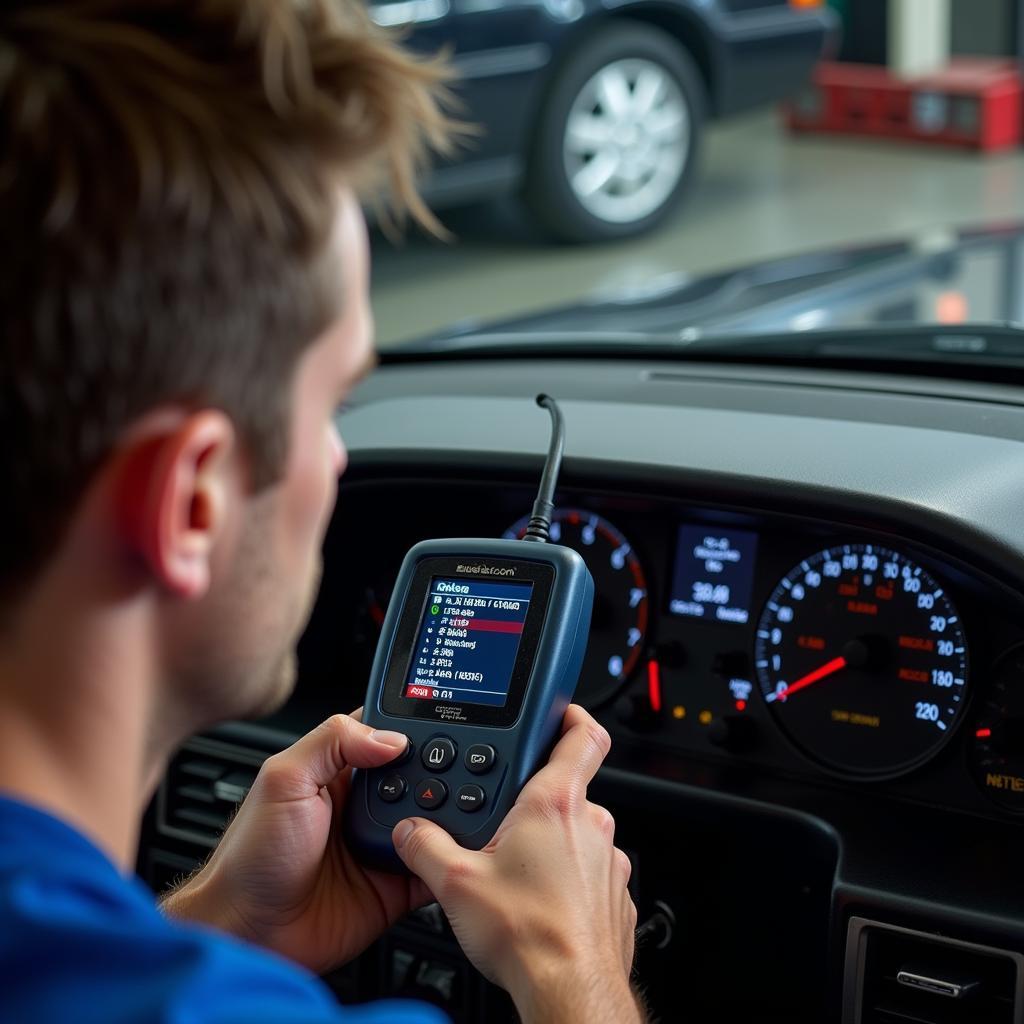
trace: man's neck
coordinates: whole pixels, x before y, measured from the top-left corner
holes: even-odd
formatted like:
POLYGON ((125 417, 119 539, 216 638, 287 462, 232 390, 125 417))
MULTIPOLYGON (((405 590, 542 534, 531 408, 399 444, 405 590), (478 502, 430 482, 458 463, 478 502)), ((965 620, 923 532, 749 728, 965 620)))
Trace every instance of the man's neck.
POLYGON ((148 725, 155 689, 152 665, 145 654, 146 609, 138 605, 113 606, 84 613, 66 601, 46 608, 42 598, 23 609, 12 629, 0 635, 0 792, 27 801, 66 821, 96 843, 125 873, 132 869, 136 855, 140 814, 148 798, 147 785, 156 774, 153 763, 161 757, 149 747, 148 725))

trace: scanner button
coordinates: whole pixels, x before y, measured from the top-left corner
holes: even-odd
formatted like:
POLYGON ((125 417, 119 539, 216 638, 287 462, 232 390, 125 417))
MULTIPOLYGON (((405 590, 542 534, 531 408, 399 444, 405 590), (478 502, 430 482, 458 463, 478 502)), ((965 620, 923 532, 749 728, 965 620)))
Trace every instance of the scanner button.
POLYGON ((492 768, 496 759, 496 750, 488 744, 474 744, 467 749, 465 757, 465 766, 472 774, 484 774, 492 768))
POLYGON ((431 810, 442 805, 447 798, 448 790, 444 782, 433 778, 428 778, 420 782, 415 789, 415 801, 422 809, 431 810))
POLYGON ((485 799, 485 792, 480 786, 473 784, 468 784, 463 786, 457 791, 456 798, 456 802, 459 809, 465 812, 474 812, 484 805, 485 799))
POLYGON ((406 781, 401 775, 392 773, 385 776, 381 779, 378 785, 378 794, 381 799, 386 802, 391 803, 398 801, 405 794, 407 786, 406 781))
POLYGON ((456 750, 454 743, 448 738, 438 738, 430 741, 422 747, 421 758, 423 764, 429 771, 440 772, 447 770, 455 760, 456 750))

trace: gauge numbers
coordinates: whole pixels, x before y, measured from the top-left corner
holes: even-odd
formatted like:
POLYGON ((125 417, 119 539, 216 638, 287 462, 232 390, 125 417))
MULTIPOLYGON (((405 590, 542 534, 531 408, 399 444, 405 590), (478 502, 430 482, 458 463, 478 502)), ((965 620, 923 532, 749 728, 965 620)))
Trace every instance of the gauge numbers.
MULTIPOLYGON (((648 623, 648 590, 644 572, 630 542, 611 522, 584 509, 560 508, 553 513, 550 531, 551 541, 573 548, 582 555, 594 579, 595 594, 590 637, 575 700, 588 706, 594 706, 614 696, 636 667, 643 652, 648 623)), ((505 537, 520 538, 524 535, 529 517, 523 517, 505 532, 505 537)))
POLYGON ((821 551, 804 560, 784 577, 772 593, 759 620, 755 642, 755 663, 761 691, 779 725, 803 752, 826 767, 845 774, 875 776, 892 775, 916 766, 943 745, 962 716, 967 692, 967 647, 962 623, 948 594, 928 572, 901 554, 876 545, 852 544, 821 551))

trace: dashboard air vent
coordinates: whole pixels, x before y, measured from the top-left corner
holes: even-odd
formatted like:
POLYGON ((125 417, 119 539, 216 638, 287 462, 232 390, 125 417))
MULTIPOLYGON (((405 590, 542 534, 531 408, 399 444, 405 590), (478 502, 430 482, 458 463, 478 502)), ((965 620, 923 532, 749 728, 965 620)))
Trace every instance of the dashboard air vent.
POLYGON ((1022 955, 855 918, 850 925, 844 998, 844 1024, 1017 1024, 1021 1019, 1022 955))
POLYGON ((264 753, 202 737, 198 737, 188 742, 171 763, 158 797, 157 828, 161 833, 211 848, 215 846, 235 809, 248 792, 265 757, 264 753))

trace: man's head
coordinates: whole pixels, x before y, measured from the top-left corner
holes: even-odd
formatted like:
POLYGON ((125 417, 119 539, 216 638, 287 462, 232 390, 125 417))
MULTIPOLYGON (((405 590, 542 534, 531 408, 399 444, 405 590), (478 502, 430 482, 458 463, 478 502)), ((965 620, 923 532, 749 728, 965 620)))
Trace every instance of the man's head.
POLYGON ((0 215, 6 247, 0 286, 0 469, 5 485, 0 515, 0 638, 16 635, 32 603, 56 592, 72 615, 78 598, 100 607, 140 608, 156 678, 192 726, 227 715, 268 711, 289 690, 291 651, 315 593, 320 546, 345 454, 332 424, 333 410, 371 361, 367 245, 356 193, 387 186, 393 200, 427 217, 412 187, 414 170, 428 148, 445 146, 447 123, 437 107, 438 71, 399 52, 370 25, 357 0, 24 0, 0 11, 0 215))

